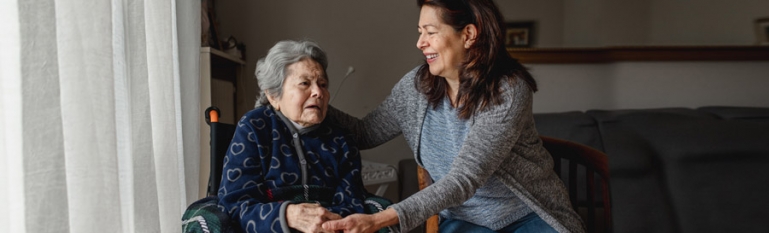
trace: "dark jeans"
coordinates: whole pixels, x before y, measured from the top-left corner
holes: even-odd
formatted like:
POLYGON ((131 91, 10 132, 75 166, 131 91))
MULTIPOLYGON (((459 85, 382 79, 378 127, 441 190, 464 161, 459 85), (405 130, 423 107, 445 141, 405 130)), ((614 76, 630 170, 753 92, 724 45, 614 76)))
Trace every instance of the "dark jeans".
POLYGON ((541 233, 556 232, 553 228, 544 221, 535 213, 530 213, 517 221, 497 231, 494 231, 488 228, 461 220, 453 219, 441 219, 439 230, 440 233, 451 233, 457 232, 478 233, 525 233, 532 232, 541 233))

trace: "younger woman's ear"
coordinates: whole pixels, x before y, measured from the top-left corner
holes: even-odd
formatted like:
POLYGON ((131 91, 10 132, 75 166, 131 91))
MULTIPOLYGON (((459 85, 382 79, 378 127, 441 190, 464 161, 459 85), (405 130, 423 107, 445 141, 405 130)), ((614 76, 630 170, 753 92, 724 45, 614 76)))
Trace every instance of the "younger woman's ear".
POLYGON ((462 31, 462 35, 464 42, 464 48, 469 49, 476 41, 478 33, 477 27, 473 24, 469 24, 465 26, 465 27, 462 31))

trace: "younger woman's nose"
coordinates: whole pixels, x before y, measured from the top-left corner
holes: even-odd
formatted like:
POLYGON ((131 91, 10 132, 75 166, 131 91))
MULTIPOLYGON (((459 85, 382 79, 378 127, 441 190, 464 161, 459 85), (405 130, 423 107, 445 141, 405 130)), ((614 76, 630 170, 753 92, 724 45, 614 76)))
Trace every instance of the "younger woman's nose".
POLYGON ((423 41, 421 34, 418 40, 416 45, 418 49, 422 50, 425 46, 426 48, 426 43, 424 39, 423 41))

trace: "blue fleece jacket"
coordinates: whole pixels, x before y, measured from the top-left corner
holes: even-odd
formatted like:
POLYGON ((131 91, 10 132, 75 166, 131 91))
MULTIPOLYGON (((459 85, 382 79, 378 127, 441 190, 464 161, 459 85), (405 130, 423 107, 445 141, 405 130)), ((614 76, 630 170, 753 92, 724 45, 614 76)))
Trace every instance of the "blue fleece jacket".
POLYGON ((220 209, 228 213, 232 220, 238 223, 244 232, 290 232, 285 217, 285 211, 288 203, 317 202, 333 212, 344 216, 354 213, 363 213, 366 194, 360 175, 361 163, 359 151, 342 130, 324 123, 297 131, 284 117, 270 106, 261 106, 245 114, 240 120, 224 161, 223 175, 218 193, 220 209))

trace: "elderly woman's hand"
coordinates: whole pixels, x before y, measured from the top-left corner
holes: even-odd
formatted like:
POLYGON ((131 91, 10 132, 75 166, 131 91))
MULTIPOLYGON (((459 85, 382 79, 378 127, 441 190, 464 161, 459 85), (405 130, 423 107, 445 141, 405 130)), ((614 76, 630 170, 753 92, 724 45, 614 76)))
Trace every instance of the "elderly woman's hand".
POLYGON ((330 212, 325 208, 318 204, 303 203, 301 204, 289 204, 286 211, 286 216, 288 227, 307 233, 332 233, 335 231, 325 230, 321 227, 323 223, 329 220, 336 220, 341 219, 340 215, 330 212))
POLYGON ((330 230, 341 231, 348 233, 372 233, 386 226, 394 225, 399 223, 398 215, 394 209, 390 208, 374 214, 352 214, 340 220, 332 220, 323 224, 324 229, 330 230))

